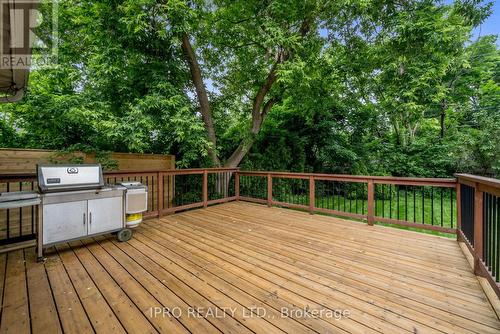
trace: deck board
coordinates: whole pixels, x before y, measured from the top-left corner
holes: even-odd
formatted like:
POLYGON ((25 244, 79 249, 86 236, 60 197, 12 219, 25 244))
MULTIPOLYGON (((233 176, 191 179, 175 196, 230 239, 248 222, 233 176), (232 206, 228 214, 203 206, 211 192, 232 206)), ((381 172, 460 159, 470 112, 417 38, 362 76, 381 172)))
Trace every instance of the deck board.
POLYGON ((41 332, 58 334, 63 332, 61 326, 52 294, 48 278, 46 274, 44 263, 36 263, 36 255, 34 251, 28 249, 24 251, 25 256, 28 290, 31 326, 33 332, 41 333, 41 332))
MULTIPOLYGON (((171 288, 182 288, 177 295, 184 297, 195 296, 192 305, 201 306, 205 308, 224 307, 229 307, 235 309, 235 318, 238 322, 233 323, 234 327, 228 327, 224 321, 220 322, 218 318, 209 318, 218 328, 225 332, 229 332, 233 331, 240 332, 248 332, 253 331, 269 333, 276 333, 282 331, 277 331, 275 327, 266 322, 254 321, 259 319, 251 318, 245 318, 241 317, 241 305, 229 298, 224 294, 220 292, 193 276, 179 270, 174 266, 169 266, 173 274, 169 274, 164 270, 157 278, 160 280, 165 280, 164 284, 171 288), (182 281, 184 286, 177 284, 176 280, 182 281), (196 290, 189 287, 196 286, 196 290), (241 328, 242 324, 247 328, 241 328)), ((113 249, 116 253, 117 246, 111 245, 109 241, 106 241, 104 247, 113 249)))
MULTIPOLYGON (((392 269, 387 267, 385 257, 380 257, 376 256, 372 258, 365 264, 359 265, 360 261, 364 260, 368 255, 365 251, 362 258, 358 257, 358 252, 363 252, 363 246, 358 244, 356 252, 349 252, 345 246, 340 254, 331 248, 334 241, 328 237, 328 242, 323 242, 325 247, 318 246, 307 240, 304 243, 304 237, 299 235, 291 241, 280 235, 280 244, 276 245, 273 238, 277 232, 274 230, 267 235, 260 235, 256 232, 243 228, 241 230, 234 229, 226 224, 220 223, 223 231, 224 237, 233 237, 239 233, 240 237, 246 241, 250 241, 252 235, 258 236, 257 247, 260 247, 259 240, 268 240, 276 253, 280 250, 287 252, 288 257, 295 253, 300 257, 317 260, 323 263, 329 264, 334 267, 345 266, 350 271, 354 270, 357 274, 361 275, 366 274, 368 268, 371 275, 375 274, 389 277, 394 274, 387 271, 392 269), (317 255, 322 253, 335 254, 335 257, 326 257, 317 255), (378 260, 382 264, 379 266, 373 266, 378 260), (296 251, 297 248, 300 252, 296 251)), ((476 302, 483 306, 486 298, 479 288, 476 278, 468 272, 460 273, 470 276, 472 284, 470 289, 465 292, 463 287, 456 287, 443 284, 442 280, 438 280, 430 281, 429 284, 433 285, 432 291, 438 287, 442 291, 453 293, 454 296, 463 297, 467 303, 476 302), (470 298, 474 296, 477 298, 470 298)), ((425 288, 427 280, 425 272, 418 272, 415 277, 401 275, 396 283, 404 282, 410 285, 412 289, 421 286, 425 288), (425 283, 421 283, 420 279, 425 279, 425 283)), ((216 223, 211 223, 207 228, 213 229, 216 223)), ((204 217, 196 217, 196 220, 202 220, 204 217)), ((257 222, 261 229, 263 222, 257 222)), ((398 265, 398 263, 393 263, 393 268, 398 265)), ((183 223, 187 223, 184 217, 183 223)), ((458 278, 452 277, 454 281, 458 278)), ((464 262, 464 266, 468 265, 464 262)))
POLYGON ((29 310, 24 263, 24 255, 23 250, 17 250, 7 254, 7 259, 3 297, 2 310, 2 317, 0 323, 0 333, 12 333, 14 334, 26 332, 30 330, 29 310))
POLYGON ((454 240, 381 226, 373 226, 327 216, 242 202, 232 202, 146 221, 135 231, 133 239, 126 243, 119 243, 111 236, 63 244, 49 250, 45 264, 35 263, 34 249, 19 250, 0 255, 0 333, 125 333, 389 333, 500 333, 500 323, 460 247, 454 240), (322 312, 322 316, 286 316, 283 312, 303 310, 322 312), (348 310, 350 315, 339 320, 330 316, 333 310, 348 310), (170 313, 152 316, 153 309, 169 308, 170 313))
POLYGON ((47 257, 45 267, 59 318, 63 331, 67 333, 93 333, 94 331, 85 311, 70 279, 64 267, 60 258, 54 252, 47 257))
MULTIPOLYGON (((286 282, 282 279, 289 279, 300 284, 294 284, 288 283, 288 288, 292 291, 305 291, 308 297, 312 297, 323 305, 340 305, 337 307, 350 308, 353 312, 352 318, 364 323, 355 317, 359 315, 362 319, 366 319, 373 325, 377 323, 374 317, 378 317, 378 322, 384 319, 386 323, 373 329, 385 332, 393 332, 397 329, 389 327, 387 323, 393 323, 401 326, 410 331, 414 330, 407 322, 400 319, 392 313, 384 310, 391 303, 383 299, 379 300, 379 307, 375 308, 370 305, 374 300, 375 296, 371 296, 371 300, 365 297, 367 291, 360 291, 357 293, 352 289, 348 290, 338 285, 332 285, 324 280, 317 279, 316 281, 312 279, 311 275, 301 273, 296 271, 292 265, 285 269, 282 263, 274 261, 264 264, 268 260, 253 252, 251 254, 247 248, 243 250, 237 247, 235 247, 224 255, 218 253, 220 257, 230 258, 232 254, 240 254, 244 251, 249 256, 239 256, 240 259, 247 262, 247 264, 237 260, 234 261, 237 265, 250 270, 251 266, 258 266, 262 270, 256 270, 262 279, 268 278, 272 281, 277 282, 286 282), (349 297, 349 305, 342 302, 349 297), (328 288, 335 288, 336 291, 332 291, 328 288), (366 303, 359 303, 362 299, 366 303), (329 298, 322 296, 327 294, 329 298)), ((211 249, 204 248, 204 251, 214 254, 218 252, 211 249)), ((209 243, 205 236, 205 240, 201 239, 196 239, 200 243, 209 243)), ((189 233, 191 240, 194 232, 189 233)), ((431 328, 426 328, 427 333, 431 331, 431 328)), ((179 230, 176 235, 180 234, 179 230)))
MULTIPOLYGON (((137 290, 128 290, 130 279, 124 271, 119 272, 116 263, 113 267, 108 267, 108 262, 95 256, 91 250, 92 246, 88 247, 84 244, 80 242, 75 242, 70 244, 73 250, 92 278, 100 291, 106 299, 125 329, 129 332, 156 333, 157 331, 148 318, 144 315, 136 304, 137 300, 134 301, 134 296, 143 299, 146 292, 136 286, 137 290)), ((152 302, 151 307, 154 307, 156 303, 150 299, 143 303, 152 302)))
POLYGON ((74 253, 70 250, 68 245, 57 246, 57 251, 78 295, 81 302, 95 331, 102 332, 125 333, 125 331, 102 295, 74 253))

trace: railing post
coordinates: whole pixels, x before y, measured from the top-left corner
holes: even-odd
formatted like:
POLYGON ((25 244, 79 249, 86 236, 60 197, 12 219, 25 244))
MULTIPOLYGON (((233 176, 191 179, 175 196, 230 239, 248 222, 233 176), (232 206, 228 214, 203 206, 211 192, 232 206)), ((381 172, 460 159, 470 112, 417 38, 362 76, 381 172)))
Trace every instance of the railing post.
POLYGON ((374 190, 374 182, 371 178, 367 183, 368 191, 368 206, 367 219, 368 225, 373 226, 374 224, 374 197, 375 197, 374 190))
POLYGON ((158 217, 160 217, 163 215, 162 212, 164 208, 164 187, 163 178, 164 176, 162 172, 158 172, 157 175, 157 187, 158 191, 157 198, 157 203, 158 217))
POLYGON ((206 169, 203 172, 203 177, 202 192, 202 196, 203 206, 205 209, 208 205, 208 173, 206 169))
POLYGON ((313 175, 310 175, 309 178, 309 212, 310 214, 314 214, 315 206, 315 180, 313 175))
POLYGON ((456 201, 457 215, 456 213, 457 221, 457 240, 460 241, 461 239, 461 219, 462 221, 461 214, 461 187, 459 179, 457 179, 456 190, 456 201))
POLYGON ((272 177, 270 173, 268 173, 267 176, 267 204, 270 208, 272 205, 272 197, 273 199, 272 190, 272 177))
POLYGON ((479 185, 480 184, 476 183, 474 194, 474 257, 474 273, 479 276, 481 272, 480 267, 480 263, 483 258, 483 191, 479 190, 479 185))
POLYGON ((236 171, 234 175, 235 175, 235 196, 237 201, 241 200, 240 199, 240 176, 238 171, 236 171))
POLYGON ((159 171, 156 175, 156 183, 158 191, 157 201, 158 217, 159 218, 163 215, 162 210, 163 212, 163 201, 164 197, 163 188, 163 173, 159 171))

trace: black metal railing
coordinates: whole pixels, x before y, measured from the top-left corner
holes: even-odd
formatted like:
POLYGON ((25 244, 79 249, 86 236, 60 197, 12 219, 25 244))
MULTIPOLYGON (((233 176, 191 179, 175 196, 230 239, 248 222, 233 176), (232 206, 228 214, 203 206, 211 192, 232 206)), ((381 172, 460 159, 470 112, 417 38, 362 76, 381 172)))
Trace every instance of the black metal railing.
POLYGON ((309 204, 309 180, 307 179, 278 178, 273 178, 272 183, 272 198, 275 203, 285 203, 294 205, 299 206, 307 207, 309 204))
POLYGON ((202 195, 202 182, 203 174, 187 174, 185 175, 175 175, 174 187, 173 196, 171 200, 167 197, 167 202, 172 204, 172 207, 178 207, 200 202, 203 200, 202 195))
POLYGON ((457 223, 456 206, 456 199, 455 188, 450 187, 422 186, 390 184, 377 184, 375 191, 375 215, 379 217, 405 221, 419 224, 449 228, 455 228, 457 223))
POLYGON ((239 183, 240 190, 239 191, 240 197, 244 197, 249 198, 260 200, 267 200, 267 180, 265 176, 241 175, 239 183))
POLYGON ((344 212, 362 215, 366 215, 368 210, 368 199, 367 184, 359 182, 347 182, 335 180, 316 180, 315 189, 316 208, 327 210, 334 210, 338 212, 344 212))
POLYGON ((461 213, 461 230, 465 237, 472 247, 474 247, 474 206, 475 188, 468 185, 462 184, 460 185, 461 197, 460 209, 461 213))
POLYGON ((500 282, 500 214, 500 197, 485 192, 483 195, 483 222, 484 226, 483 239, 483 255, 485 264, 491 273, 496 282, 500 282))
POLYGON ((235 179, 234 172, 228 171, 219 172, 211 173, 207 175, 208 179, 208 183, 207 187, 208 191, 208 200, 216 200, 235 196, 235 179))
POLYGON ((474 273, 479 276, 485 277, 499 298, 500 298, 500 192, 500 180, 484 177, 466 174, 456 174, 457 179, 460 199, 459 204, 460 224, 458 234, 458 241, 463 241, 469 250, 474 260, 474 273))
POLYGON ((207 169, 183 169, 158 172, 160 182, 158 185, 160 202, 158 213, 159 216, 166 214, 199 207, 206 207, 211 205, 236 199, 237 186, 236 183, 236 176, 237 168, 209 168, 207 169))
MULTIPOLYGON (((29 206, 20 208, 0 210, 0 245, 32 240, 36 238, 37 213, 36 206, 29 206)), ((33 190, 37 190, 37 183, 33 176, 23 179, 17 177, 0 179, 0 192, 7 192, 33 190)))

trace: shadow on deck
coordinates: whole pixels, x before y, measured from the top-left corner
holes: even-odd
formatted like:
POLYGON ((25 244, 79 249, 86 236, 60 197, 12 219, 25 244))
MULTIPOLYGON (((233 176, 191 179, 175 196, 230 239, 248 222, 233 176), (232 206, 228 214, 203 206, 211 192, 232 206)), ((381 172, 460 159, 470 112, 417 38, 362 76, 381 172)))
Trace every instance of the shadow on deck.
POLYGON ((34 249, 19 250, 0 255, 1 333, 84 333, 88 332, 239 333, 337 333, 341 332, 424 333, 442 332, 469 333, 500 333, 500 323, 460 247, 455 240, 379 226, 372 226, 330 217, 242 202, 232 202, 146 221, 135 231, 134 238, 126 243, 119 243, 113 238, 100 238, 60 246, 48 252, 45 264, 35 263, 34 249))

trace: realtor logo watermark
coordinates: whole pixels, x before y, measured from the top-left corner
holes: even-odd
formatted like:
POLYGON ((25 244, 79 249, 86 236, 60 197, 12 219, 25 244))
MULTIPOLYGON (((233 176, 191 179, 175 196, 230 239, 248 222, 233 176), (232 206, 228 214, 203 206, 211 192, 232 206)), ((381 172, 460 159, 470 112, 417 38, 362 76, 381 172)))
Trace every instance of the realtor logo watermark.
POLYGON ((58 1, 32 0, 0 0, 0 68, 24 69, 45 67, 57 64, 58 56, 58 1))

